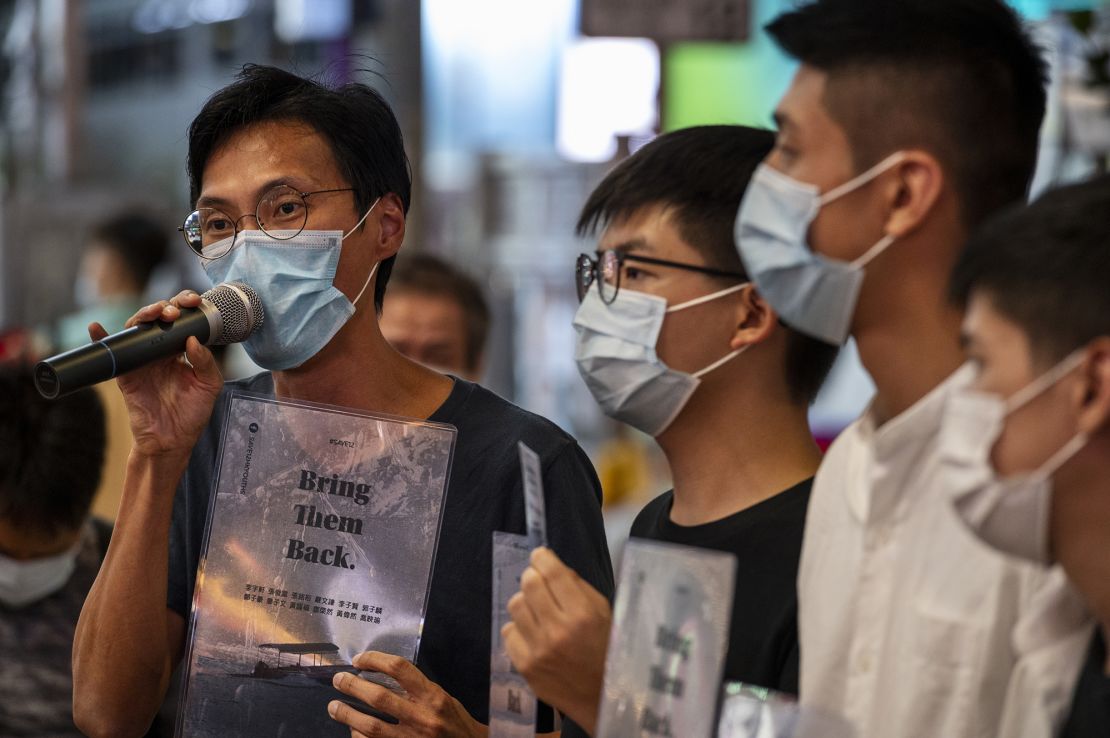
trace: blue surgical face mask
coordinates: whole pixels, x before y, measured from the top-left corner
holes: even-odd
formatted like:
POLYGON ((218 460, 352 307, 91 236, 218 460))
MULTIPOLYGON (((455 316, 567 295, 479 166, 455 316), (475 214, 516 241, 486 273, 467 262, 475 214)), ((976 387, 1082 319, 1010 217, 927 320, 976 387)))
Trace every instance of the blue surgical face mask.
POLYGON ((886 235, 852 263, 831 259, 814 252, 807 243, 808 232, 821 207, 861 187, 901 161, 904 155, 899 151, 857 177, 821 195, 816 186, 799 182, 764 164, 757 169, 747 189, 736 220, 735 237, 744 266, 762 296, 767 299, 785 323, 801 332, 831 344, 840 345, 847 339, 867 264, 893 243, 895 237, 886 235))
POLYGON ((267 316, 261 327, 243 342, 243 347, 253 362, 266 369, 280 371, 298 367, 320 351, 356 312, 356 305, 373 278, 378 265, 374 264, 361 290, 352 303, 333 283, 344 239, 358 228, 377 204, 377 199, 347 235, 340 231, 303 231, 288 240, 276 239, 259 230, 242 231, 234 237, 241 240, 228 250, 226 240, 208 246, 205 251, 228 252, 219 258, 200 261, 214 285, 224 282, 242 281, 258 293, 267 316))

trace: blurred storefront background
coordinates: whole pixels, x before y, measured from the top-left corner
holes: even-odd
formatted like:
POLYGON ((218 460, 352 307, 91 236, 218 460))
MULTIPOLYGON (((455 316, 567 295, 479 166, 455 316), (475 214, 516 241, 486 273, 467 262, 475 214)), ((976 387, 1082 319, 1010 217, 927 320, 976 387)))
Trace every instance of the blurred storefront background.
MULTIPOLYGON (((405 249, 439 254, 482 281, 495 315, 484 382, 496 391, 550 418, 578 437, 620 489, 612 495, 637 500, 666 488, 665 467, 649 454, 631 462, 625 445, 609 460, 614 433, 583 386, 573 363, 574 258, 594 245, 574 237, 574 222, 587 194, 613 164, 659 132, 708 122, 771 126, 770 114, 794 69, 759 30, 791 0, 255 0, 0 0, 0 332, 12 353, 30 335, 38 351, 49 350, 49 327, 76 308, 78 265, 90 226, 109 214, 129 209, 151 213, 172 231, 190 208, 184 166, 187 125, 204 100, 247 62, 274 64, 336 80, 356 79, 376 85, 393 105, 402 124, 416 184, 405 249)), ((1012 0, 1038 29, 1052 60, 1053 83, 1036 188, 1107 168, 1110 142, 1110 5, 1100 0, 1012 0)), ((830 438, 860 411, 870 395, 870 384, 848 350, 813 410, 815 431, 830 438)), ((204 276, 174 232, 169 257, 146 290, 152 298, 207 285, 204 276)), ((633 437, 628 442, 646 450, 648 442, 633 437)))

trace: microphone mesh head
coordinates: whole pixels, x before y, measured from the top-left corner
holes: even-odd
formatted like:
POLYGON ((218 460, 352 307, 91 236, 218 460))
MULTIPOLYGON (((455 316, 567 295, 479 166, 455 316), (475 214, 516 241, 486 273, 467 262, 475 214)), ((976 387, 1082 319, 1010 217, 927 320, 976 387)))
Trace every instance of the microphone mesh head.
POLYGON ((262 303, 256 292, 249 286, 241 282, 222 283, 203 293, 201 297, 212 304, 220 315, 222 320, 222 329, 216 339, 209 341, 209 345, 221 345, 239 342, 244 340, 262 325, 264 317, 262 303))

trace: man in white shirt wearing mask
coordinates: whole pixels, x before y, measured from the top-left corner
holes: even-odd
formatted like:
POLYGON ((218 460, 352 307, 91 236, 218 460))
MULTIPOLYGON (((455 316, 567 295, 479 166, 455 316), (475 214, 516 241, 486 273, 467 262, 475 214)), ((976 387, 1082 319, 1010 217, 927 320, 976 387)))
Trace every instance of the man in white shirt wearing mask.
MULTIPOLYGON (((810 485, 821 456, 808 426, 807 410, 835 359, 836 348, 785 327, 749 282, 736 253, 732 232, 735 212, 752 172, 774 143, 771 132, 738 126, 708 126, 678 130, 653 140, 615 168, 591 194, 577 224, 582 235, 601 230, 596 254, 579 257, 577 276, 581 304, 574 321, 577 335, 576 360, 586 384, 606 414, 655 437, 671 468, 675 487, 646 505, 632 525, 631 536, 726 551, 737 556, 736 590, 723 678, 796 694, 797 690, 797 640, 795 579, 810 485)), ((611 614, 608 602, 547 549, 537 550, 509 607, 513 620, 504 630, 508 655, 538 694, 592 732, 597 718, 611 614)))
POLYGON ((1098 622, 1093 635, 1083 617, 1049 617, 1019 635, 1039 647, 1039 658, 1027 675, 1020 696, 1029 702, 1071 704, 1064 725, 1012 721, 1000 731, 1007 736, 1058 735, 1062 738, 1092 738, 1110 735, 1110 664, 1105 643, 1110 632, 1110 289, 1110 221, 1105 212, 1110 199, 1110 176, 1049 192, 1030 207, 1012 211, 992 222, 972 238, 954 269, 951 290, 954 300, 967 308, 963 331, 971 372, 967 387, 949 397, 942 433, 942 468, 958 515, 983 541, 1003 552, 1041 564, 1060 563, 1098 622), (1075 690, 1057 690, 1058 670, 1078 681, 1075 690), (1082 670, 1075 669, 1076 653, 1087 654, 1082 670))
POLYGON ((1032 175, 1045 103, 1045 64, 1014 11, 999 0, 820 0, 780 16, 766 28, 782 48, 802 63, 775 113, 779 128, 775 149, 755 176, 738 214, 736 236, 742 259, 756 286, 789 326, 837 345, 852 335, 877 390, 868 410, 835 441, 817 473, 808 513, 798 582, 802 702, 845 715, 863 738, 916 737, 969 738, 993 734, 1005 708, 1007 686, 1022 655, 1012 636, 1041 588, 1064 584, 984 546, 954 517, 938 469, 938 436, 944 404, 963 359, 958 340, 961 315, 946 299, 947 276, 968 234, 993 211, 1024 198, 1032 175))

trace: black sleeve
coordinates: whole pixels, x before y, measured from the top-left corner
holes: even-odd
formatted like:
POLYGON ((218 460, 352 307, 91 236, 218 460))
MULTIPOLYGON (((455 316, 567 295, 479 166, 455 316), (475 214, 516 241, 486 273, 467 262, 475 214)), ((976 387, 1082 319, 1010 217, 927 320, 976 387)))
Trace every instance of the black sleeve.
POLYGON ((1100 630, 1096 629, 1090 645, 1086 660, 1081 670, 1072 697, 1070 709, 1059 738, 1104 738, 1110 734, 1110 676, 1105 673, 1106 647, 1100 630))
POLYGON ((548 541, 551 548, 565 563, 611 601, 614 593, 614 577, 601 512, 601 489, 599 480, 588 458, 577 443, 571 442, 566 445, 552 460, 544 471, 544 488, 548 541))
POLYGON ((217 400, 207 426, 195 444, 186 469, 178 483, 175 492, 169 539, 167 594, 167 606, 187 619, 191 610, 195 580, 208 519, 223 426, 230 395, 226 388, 217 400))
POLYGON ((777 690, 797 696, 800 692, 799 683, 800 653, 798 641, 794 640, 779 675, 777 690))
POLYGON ((589 738, 588 733, 582 728, 564 716, 562 720, 561 738, 589 738))
POLYGON ((169 539, 167 606, 187 619, 191 610, 195 580, 205 533, 215 476, 215 467, 219 452, 223 420, 222 408, 227 398, 221 396, 205 431, 197 441, 185 471, 178 482, 175 492, 169 539))
POLYGON ((175 494, 170 532, 167 589, 167 606, 187 619, 190 610, 196 563, 190 563, 187 529, 188 525, 185 501, 188 472, 185 472, 178 484, 175 494))

